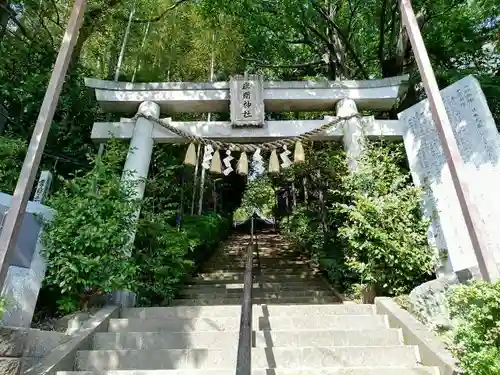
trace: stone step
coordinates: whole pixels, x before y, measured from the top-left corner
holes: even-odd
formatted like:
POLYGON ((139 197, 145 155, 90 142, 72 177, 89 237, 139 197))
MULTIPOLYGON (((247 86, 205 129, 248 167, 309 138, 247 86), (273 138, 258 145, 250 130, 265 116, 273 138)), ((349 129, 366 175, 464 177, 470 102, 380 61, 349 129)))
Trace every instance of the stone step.
MULTIPOLYGON (((292 275, 290 276, 299 275, 299 276, 306 275, 311 275, 313 276, 319 273, 306 266, 302 266, 300 267, 289 268, 271 267, 263 267, 260 271, 256 266, 253 270, 253 274, 256 275, 262 274, 263 275, 292 275)), ((204 268, 197 274, 203 276, 207 275, 208 276, 220 275, 221 276, 237 276, 242 275, 245 271, 245 267, 225 267, 223 268, 216 267, 212 268, 204 268)))
POLYGON ((269 305, 253 306, 253 316, 290 317, 300 317, 340 315, 375 315, 374 305, 366 304, 361 304, 349 303, 347 304, 334 304, 312 305, 295 305, 291 304, 277 305, 269 305))
POLYGON ((201 317, 207 318, 214 317, 238 317, 241 313, 241 306, 171 306, 167 307, 156 307, 134 308, 123 308, 120 315, 121 318, 137 318, 148 319, 163 318, 167 319, 172 318, 178 318, 191 319, 201 317))
POLYGON ((170 302, 170 306, 228 306, 239 306, 241 310, 242 298, 218 298, 216 299, 175 299, 170 302))
MULTIPOLYGON (((285 304, 301 304, 305 305, 310 304, 323 304, 342 303, 336 296, 320 297, 308 296, 310 297, 293 297, 271 298, 258 297, 252 298, 253 304, 276 304, 280 305, 285 304)), ((241 305, 243 298, 229 297, 226 298, 189 299, 173 299, 170 306, 208 306, 231 305, 241 305)))
MULTIPOLYGON (((321 280, 316 282, 313 281, 309 282, 305 281, 297 282, 277 283, 271 282, 257 282, 253 284, 254 290, 264 290, 268 291, 283 290, 331 290, 330 286, 321 280)), ((210 292, 227 291, 232 292, 234 291, 239 292, 243 291, 244 283, 234 283, 230 282, 226 283, 219 283, 215 282, 211 284, 194 284, 184 285, 183 290, 197 290, 210 292)))
MULTIPOLYGON (((252 365, 253 369, 282 368, 296 369, 303 367, 318 369, 325 367, 363 366, 416 366, 420 360, 416 347, 410 346, 365 346, 361 347, 314 347, 292 348, 252 348, 252 365)), ((234 371, 236 361, 237 347, 229 349, 197 349, 135 350, 78 351, 76 358, 76 370, 128 370, 139 369, 143 370, 168 369, 229 369, 234 371)))
MULTIPOLYGON (((252 290, 252 297, 257 298, 282 298, 305 297, 323 297, 334 296, 331 290, 280 290, 276 291, 270 290, 262 290, 257 288, 252 290)), ((234 290, 230 291, 222 289, 217 291, 204 290, 181 290, 179 293, 178 298, 198 299, 225 298, 241 297, 243 294, 243 290, 234 290)))
MULTIPOLYGON (((345 330, 365 330, 385 328, 389 328, 386 316, 380 315, 319 315, 312 319, 310 317, 292 316, 261 316, 257 315, 253 317, 252 327, 256 330, 334 330, 338 329, 345 330)), ((239 331, 240 319, 239 315, 234 317, 221 317, 186 319, 181 318, 155 319, 123 318, 110 320, 108 331, 113 332, 192 332, 239 331)))
MULTIPOLYGON (((263 275, 254 274, 254 282, 270 282, 277 283, 300 282, 322 281, 323 279, 319 274, 308 274, 295 275, 283 274, 261 274, 263 275)), ((240 274, 236 273, 234 274, 200 274, 187 280, 186 284, 196 284, 200 285, 204 284, 221 283, 243 283, 243 273, 240 274)))
MULTIPOLYGON (((241 306, 172 306, 170 307, 127 308, 122 310, 121 314, 121 318, 178 318, 191 319, 201 317, 205 318, 216 317, 240 317, 241 311, 241 306)), ((313 305, 285 305, 253 306, 253 316, 297 316, 299 317, 323 315, 375 315, 373 304, 345 304, 313 305)))
MULTIPOLYGON (((346 367, 342 368, 338 367, 322 368, 319 371, 317 368, 287 369, 260 369, 252 370, 251 375, 311 375, 315 374, 320 375, 440 375, 439 369, 434 367, 382 367, 371 366, 367 367, 346 367)), ((235 369, 221 370, 197 370, 189 369, 187 370, 121 370, 99 371, 59 371, 55 375, 235 375, 235 369)))
MULTIPOLYGON (((259 263, 262 268, 278 268, 280 267, 293 269, 297 268, 301 268, 305 267, 310 268, 311 261, 307 260, 293 259, 286 259, 284 260, 264 258, 265 259, 260 259, 260 264, 258 259, 254 259, 253 265, 258 267, 259 263)), ((230 261, 231 260, 223 260, 216 262, 211 262, 207 263, 207 267, 203 267, 202 269, 219 267, 223 269, 227 266, 233 267, 240 268, 244 269, 246 265, 246 259, 242 257, 242 259, 230 261)))
MULTIPOLYGON (((94 338, 93 350, 118 350, 131 349, 135 350, 154 349, 179 349, 202 348, 220 349, 233 347, 238 344, 239 334, 238 330, 229 332, 180 332, 167 334, 160 332, 133 332, 97 333, 94 338)), ((253 347, 296 347, 341 346, 375 346, 402 345, 402 337, 399 329, 379 329, 377 330, 355 331, 334 330, 274 331, 253 331, 253 347)))
MULTIPOLYGON (((301 261, 308 260, 307 256, 300 252, 294 251, 282 254, 277 255, 264 255, 259 253, 259 259, 262 261, 268 261, 270 262, 275 261, 279 262, 280 261, 301 261)), ((246 255, 235 255, 229 254, 222 258, 229 262, 236 261, 244 260, 246 255)), ((255 255, 253 259, 258 259, 255 255)))

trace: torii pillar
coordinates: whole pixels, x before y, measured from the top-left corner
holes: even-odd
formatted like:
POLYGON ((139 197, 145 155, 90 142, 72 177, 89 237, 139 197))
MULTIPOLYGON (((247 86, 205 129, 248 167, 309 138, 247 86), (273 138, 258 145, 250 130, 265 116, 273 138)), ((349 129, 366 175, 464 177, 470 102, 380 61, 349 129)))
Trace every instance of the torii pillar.
MULTIPOLYGON (((122 186, 127 189, 132 189, 131 194, 131 198, 138 201, 142 201, 144 197, 146 181, 148 176, 154 143, 153 134, 154 124, 145 118, 139 117, 135 124, 122 176, 122 186)), ((129 291, 118 291, 113 293, 113 301, 118 304, 127 307, 135 306, 136 294, 129 291)), ((139 105, 138 113, 156 118, 160 117, 160 107, 157 103, 150 101, 145 101, 139 105)), ((133 245, 136 233, 136 227, 140 214, 140 206, 133 214, 134 227, 130 238, 129 243, 133 245)))
MULTIPOLYGON (((362 126, 360 121, 357 117, 352 119, 345 121, 343 127, 343 136, 342 140, 347 156, 347 160, 348 166, 351 171, 355 171, 357 168, 357 160, 363 151, 364 145, 364 138, 362 126)), ((342 117, 346 117, 358 114, 358 110, 354 100, 346 98, 339 101, 336 105, 337 116, 342 117)))
MULTIPOLYGON (((135 124, 122 177, 122 182, 124 186, 131 184, 133 189, 132 198, 142 200, 144 196, 146 182, 148 175, 152 154, 154 143, 153 134, 154 124, 145 118, 139 117, 135 124)), ((145 101, 139 105, 138 113, 148 116, 151 116, 158 119, 160 114, 160 107, 157 103, 150 101, 145 101)), ((139 218, 140 210, 136 211, 136 220, 139 218)))

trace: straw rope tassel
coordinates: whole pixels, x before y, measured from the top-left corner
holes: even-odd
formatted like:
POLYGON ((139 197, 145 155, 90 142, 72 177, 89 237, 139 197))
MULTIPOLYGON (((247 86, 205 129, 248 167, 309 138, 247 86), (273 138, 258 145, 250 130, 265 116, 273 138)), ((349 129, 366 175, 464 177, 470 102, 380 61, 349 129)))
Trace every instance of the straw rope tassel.
POLYGON ((219 150, 215 150, 211 163, 211 172, 218 175, 222 174, 221 161, 220 154, 219 150))
POLYGON ((238 174, 243 176, 248 175, 248 158, 246 152, 242 152, 239 159, 237 167, 237 172, 238 174))
POLYGON ((305 163, 305 155, 304 148, 301 141, 297 141, 295 145, 294 154, 294 163, 297 164, 305 163))
POLYGON ((269 162, 269 173, 274 174, 278 174, 280 171, 279 159, 278 158, 276 149, 273 149, 271 155, 269 162))
POLYGON ((190 144, 187 151, 184 162, 185 165, 196 166, 197 162, 197 158, 196 151, 194 143, 190 143, 190 144))

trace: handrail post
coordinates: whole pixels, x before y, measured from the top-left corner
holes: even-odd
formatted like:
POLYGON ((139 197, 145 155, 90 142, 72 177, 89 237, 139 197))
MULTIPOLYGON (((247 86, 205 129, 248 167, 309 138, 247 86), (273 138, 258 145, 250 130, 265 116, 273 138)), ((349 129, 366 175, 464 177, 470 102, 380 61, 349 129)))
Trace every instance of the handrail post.
MULTIPOLYGON (((243 301, 242 303, 240 327, 236 371, 236 375, 251 375, 251 362, 252 340, 252 300, 253 278, 252 272, 253 270, 253 257, 254 251, 257 245, 251 242, 247 248, 246 261, 244 275, 243 301)), ((253 224, 251 237, 253 238, 253 224)))
POLYGON ((251 244, 255 243, 254 242, 254 217, 252 214, 251 221, 251 244))

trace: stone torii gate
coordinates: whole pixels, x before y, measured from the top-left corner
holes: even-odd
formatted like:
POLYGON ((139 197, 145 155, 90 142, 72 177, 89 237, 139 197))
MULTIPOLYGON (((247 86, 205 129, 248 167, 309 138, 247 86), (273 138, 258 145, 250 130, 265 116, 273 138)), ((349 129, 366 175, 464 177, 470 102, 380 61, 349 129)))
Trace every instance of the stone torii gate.
MULTIPOLYGON (((364 110, 391 110, 407 88, 408 76, 378 80, 333 82, 329 81, 317 82, 262 82, 259 77, 234 77, 230 82, 200 83, 125 83, 87 79, 86 86, 94 89, 101 108, 106 112, 129 114, 139 111, 157 118, 162 114, 222 112, 231 112, 231 121, 214 121, 178 122, 163 118, 170 125, 196 136, 220 141, 235 142, 264 142, 293 137, 314 130, 331 121, 333 117, 326 116, 318 120, 264 121, 264 112, 276 112, 299 111, 304 112, 336 110, 338 116, 346 117, 364 110), (247 92, 243 88, 246 83, 251 87, 247 92), (246 92, 249 100, 243 99, 246 92)), ((142 118, 137 119, 137 125, 130 119, 122 118, 120 122, 95 122, 92 132, 92 139, 97 142, 103 142, 111 138, 131 141, 130 147, 136 150, 128 155, 126 169, 133 166, 142 178, 146 178, 153 143, 185 143, 185 139, 142 118)), ((343 140, 347 153, 353 158, 359 154, 359 139, 362 130, 367 137, 401 138, 404 132, 399 120, 375 120, 373 116, 367 116, 360 119, 355 118, 347 122, 342 129, 336 128, 313 137, 312 140, 343 140)))
MULTIPOLYGON (((161 119, 169 125, 195 136, 223 142, 256 143, 287 139, 309 132, 331 122, 334 118, 328 115, 319 120, 265 121, 265 112, 310 111, 330 111, 336 108, 337 115, 343 117, 358 114, 358 110, 391 110, 407 88, 408 76, 396 77, 379 80, 355 81, 320 81, 264 82, 260 76, 235 76, 228 82, 200 83, 127 83, 86 79, 87 87, 95 89, 95 95, 102 109, 106 112, 147 115, 159 120, 162 114, 230 112, 231 121, 206 121, 184 122, 172 121, 170 117, 161 119)), ((130 150, 125 165, 124 179, 134 181, 136 199, 143 198, 154 142, 163 143, 186 143, 186 139, 140 116, 137 120, 122 118, 120 122, 99 122, 94 124, 91 138, 97 142, 104 142, 112 138, 130 141, 130 150)), ((375 120, 372 115, 360 118, 354 118, 344 123, 342 128, 336 127, 315 136, 311 140, 342 140, 349 158, 349 166, 355 169, 355 160, 360 151, 362 134, 369 137, 401 138, 404 132, 399 120, 375 120)), ((209 149, 208 158, 212 155, 209 149)), ((233 157, 227 159, 228 164, 233 157)))
MULTIPOLYGON (((239 143, 258 143, 293 137, 311 131, 331 122, 333 118, 329 116, 316 120, 265 121, 265 112, 310 111, 330 111, 335 109, 338 117, 347 117, 366 110, 390 110, 407 90, 408 76, 366 81, 276 82, 263 82, 259 76, 243 77, 238 75, 227 82, 201 83, 119 83, 86 78, 86 86, 93 89, 103 111, 130 115, 136 113, 151 116, 187 133, 207 139, 239 143), (163 116, 178 113, 203 113, 207 112, 230 112, 232 121, 201 121, 179 122, 163 116)), ((401 120, 377 120, 372 116, 356 117, 344 122, 341 126, 316 134, 311 140, 328 141, 342 141, 347 154, 350 168, 356 169, 356 158, 362 150, 362 137, 376 139, 403 140, 415 184, 426 191, 423 200, 423 214, 433 221, 428 233, 431 245, 449 254, 438 271, 439 276, 462 271, 477 273, 477 263, 458 200, 454 194, 450 173, 436 132, 427 100, 399 114, 401 120)), ((500 243, 494 239, 500 229, 500 204, 490 204, 496 192, 492 190, 485 191, 484 183, 491 184, 492 178, 500 181, 500 138, 479 85, 473 78, 467 78, 441 92, 451 120, 451 124, 471 183, 471 194, 478 209, 489 216, 485 230, 489 258, 484 260, 493 267, 500 264, 500 243)), ((147 177, 154 143, 183 143, 188 141, 154 122, 139 116, 136 121, 124 117, 118 122, 98 122, 93 125, 92 139, 100 143, 112 138, 130 141, 130 151, 127 157, 124 176, 136 181, 135 197, 141 199, 144 195, 144 182, 147 177)))

